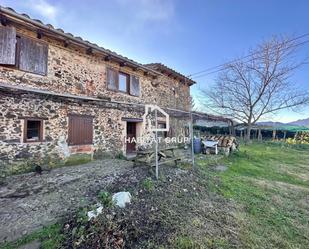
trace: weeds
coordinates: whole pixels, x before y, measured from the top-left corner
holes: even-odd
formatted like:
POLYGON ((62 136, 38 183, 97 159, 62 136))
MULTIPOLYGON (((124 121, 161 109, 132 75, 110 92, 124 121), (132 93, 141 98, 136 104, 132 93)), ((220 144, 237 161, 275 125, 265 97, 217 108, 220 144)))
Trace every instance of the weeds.
POLYGON ((100 191, 98 195, 98 198, 101 203, 104 207, 111 207, 113 205, 112 196, 109 192, 105 191, 100 191))
POLYGON ((127 159, 125 155, 121 152, 120 152, 115 155, 115 159, 126 160, 127 159))
POLYGON ((200 249, 203 247, 198 243, 194 241, 194 240, 187 236, 179 236, 181 237, 177 237, 174 242, 173 245, 175 249, 200 249))
POLYGON ((154 185, 153 180, 149 177, 148 177, 142 181, 142 185, 144 189, 145 188, 147 191, 151 192, 154 188, 154 185))

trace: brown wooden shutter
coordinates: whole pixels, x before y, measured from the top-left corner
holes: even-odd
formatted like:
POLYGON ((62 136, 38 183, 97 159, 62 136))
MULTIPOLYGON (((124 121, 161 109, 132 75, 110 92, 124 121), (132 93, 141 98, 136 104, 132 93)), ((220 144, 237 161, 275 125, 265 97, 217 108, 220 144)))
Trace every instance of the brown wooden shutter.
POLYGON ((16 31, 14 27, 12 27, 0 26, 0 64, 11 65, 15 65, 15 61, 16 43, 16 31))
POLYGON ((92 144, 93 142, 93 118, 88 116, 70 115, 69 118, 69 122, 68 141, 69 145, 81 145, 92 144))
POLYGON ((93 142, 93 119, 90 117, 85 117, 87 118, 83 118, 84 127, 83 134, 82 139, 83 137, 83 144, 92 144, 93 142))
POLYGON ((118 90, 118 75, 117 71, 114 70, 110 68, 107 68, 107 85, 108 89, 113 90, 118 90))
POLYGON ((139 96, 140 92, 140 87, 139 78, 135 76, 132 75, 131 77, 130 84, 130 94, 134 96, 139 96))
POLYGON ((19 69, 29 72, 30 72, 42 75, 46 75, 47 73, 48 48, 47 44, 44 44, 40 42, 38 42, 29 38, 23 37, 22 36, 19 40, 19 69))

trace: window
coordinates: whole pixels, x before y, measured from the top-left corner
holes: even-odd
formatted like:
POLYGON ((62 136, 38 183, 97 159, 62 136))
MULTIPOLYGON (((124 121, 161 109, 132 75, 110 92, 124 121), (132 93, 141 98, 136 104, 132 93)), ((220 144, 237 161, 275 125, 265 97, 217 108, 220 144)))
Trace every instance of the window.
POLYGON ((69 121, 68 140, 68 144, 71 145, 81 145, 92 144, 93 142, 93 117, 90 116, 76 115, 73 114, 69 116, 69 121))
POLYGON ((33 39, 21 36, 17 36, 15 28, 13 27, 0 26, 0 64, 5 65, 11 65, 21 70, 41 75, 47 75, 48 48, 47 44, 41 42, 33 39))
POLYGON ((25 119, 24 128, 24 142, 39 142, 43 141, 43 122, 42 120, 34 119, 25 119))
POLYGON ((114 70, 115 69, 108 68, 107 71, 107 86, 109 90, 112 90, 124 92, 133 96, 139 96, 140 92, 140 88, 139 79, 138 77, 114 70))
POLYGON ((127 94, 128 90, 128 86, 130 79, 129 75, 123 73, 119 73, 119 91, 126 92, 127 94))
MULTIPOLYGON (((159 133, 158 131, 158 136, 163 138, 167 138, 167 131, 160 131, 159 133)), ((164 122, 158 122, 158 127, 159 129, 163 129, 166 128, 166 123, 164 122)))

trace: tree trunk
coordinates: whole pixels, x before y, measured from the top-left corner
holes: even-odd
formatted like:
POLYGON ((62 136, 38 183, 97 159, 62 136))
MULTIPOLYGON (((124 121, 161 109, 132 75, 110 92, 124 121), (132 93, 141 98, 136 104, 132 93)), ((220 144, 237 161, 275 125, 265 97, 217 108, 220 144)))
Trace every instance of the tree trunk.
POLYGON ((261 129, 259 127, 258 134, 258 141, 262 141, 262 136, 261 129))
POLYGON ((276 140, 276 130, 273 130, 273 132, 272 139, 275 140, 276 140))
POLYGON ((247 124, 247 127, 245 140, 246 142, 250 142, 251 134, 252 125, 251 124, 247 124))

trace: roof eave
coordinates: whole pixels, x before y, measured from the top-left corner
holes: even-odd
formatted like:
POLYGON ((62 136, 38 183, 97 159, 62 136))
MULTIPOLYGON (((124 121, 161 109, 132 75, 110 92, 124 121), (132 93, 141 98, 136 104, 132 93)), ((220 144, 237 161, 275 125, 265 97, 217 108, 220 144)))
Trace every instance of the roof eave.
POLYGON ((169 73, 170 74, 166 76, 170 77, 173 76, 174 78, 178 78, 185 82, 186 83, 190 86, 194 84, 196 84, 196 82, 189 78, 183 75, 168 67, 161 63, 152 63, 144 65, 150 67, 151 67, 155 69, 161 71, 159 72, 163 74, 164 71, 169 73))
POLYGON ((78 39, 75 37, 62 32, 47 26, 30 18, 28 18, 22 15, 7 9, 0 6, 0 13, 11 21, 16 22, 16 19, 19 20, 23 21, 22 25, 32 24, 34 26, 38 27, 40 31, 44 31, 52 33, 64 38, 66 38, 63 40, 68 40, 78 44, 82 45, 87 48, 90 48, 96 51, 102 52, 105 55, 107 55, 120 61, 125 61, 127 66, 142 70, 152 76, 159 76, 162 74, 158 72, 143 65, 123 57, 115 53, 109 51, 103 48, 83 40, 78 39))

